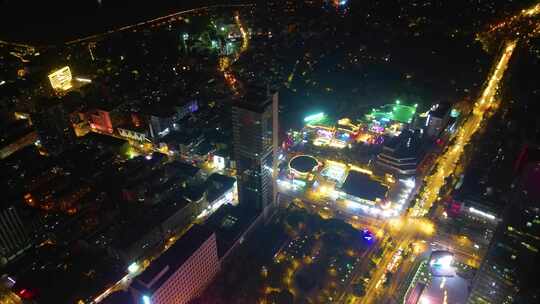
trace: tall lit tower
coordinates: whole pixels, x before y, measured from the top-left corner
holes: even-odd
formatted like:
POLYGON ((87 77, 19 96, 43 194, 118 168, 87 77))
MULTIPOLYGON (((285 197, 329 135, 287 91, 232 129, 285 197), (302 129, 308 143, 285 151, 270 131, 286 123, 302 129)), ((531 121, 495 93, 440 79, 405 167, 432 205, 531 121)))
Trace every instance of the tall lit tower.
POLYGON ((254 208, 267 214, 275 203, 276 197, 275 179, 277 159, 276 155, 278 142, 278 94, 265 94, 266 90, 262 89, 256 94, 247 94, 233 106, 232 110, 234 155, 237 165, 237 174, 239 182, 239 200, 242 205, 254 208))

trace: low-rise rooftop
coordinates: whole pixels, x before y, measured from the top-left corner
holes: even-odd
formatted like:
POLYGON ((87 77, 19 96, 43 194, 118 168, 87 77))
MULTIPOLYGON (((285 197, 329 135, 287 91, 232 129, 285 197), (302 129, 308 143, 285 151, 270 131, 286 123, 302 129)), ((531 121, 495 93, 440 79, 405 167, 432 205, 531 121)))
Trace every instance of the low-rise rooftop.
POLYGON ((377 181, 373 180, 369 175, 359 172, 355 171, 350 171, 343 185, 342 186, 342 190, 349 195, 363 199, 374 201, 377 199, 385 199, 388 188, 377 181))

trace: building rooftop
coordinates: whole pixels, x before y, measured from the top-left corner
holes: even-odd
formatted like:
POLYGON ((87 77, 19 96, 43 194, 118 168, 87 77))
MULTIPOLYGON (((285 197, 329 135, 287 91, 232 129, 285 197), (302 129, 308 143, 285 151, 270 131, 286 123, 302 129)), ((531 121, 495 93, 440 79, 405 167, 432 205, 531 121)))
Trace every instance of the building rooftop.
POLYGON ((416 113, 416 105, 412 106, 397 103, 395 104, 388 104, 383 106, 379 108, 373 109, 368 115, 378 120, 395 121, 402 123, 410 123, 416 113))
POLYGON ((0 147, 10 144, 15 141, 28 134, 34 130, 29 126, 28 120, 18 120, 11 123, 0 126, 0 147))
POLYGON ((391 138, 384 143, 383 153, 397 159, 412 158, 420 158, 423 148, 423 144, 421 139, 418 133, 407 130, 405 130, 397 137, 391 138))
POLYGON ((392 110, 392 119, 399 122, 404 123, 410 123, 416 112, 416 107, 412 106, 402 105, 394 105, 393 109, 392 110))
POLYGON ((262 113, 267 110, 272 103, 272 95, 267 95, 267 89, 262 87, 253 87, 241 98, 235 101, 234 106, 240 108, 248 110, 253 112, 262 113))
POLYGON ((205 226, 215 232, 217 239, 218 255, 221 259, 227 252, 246 230, 258 214, 257 210, 245 208, 241 206, 234 206, 227 204, 222 206, 207 219, 205 226))
POLYGON ((307 155, 302 155, 294 157, 289 164, 291 168, 301 173, 309 173, 313 171, 316 167, 318 163, 317 159, 311 156, 307 155))
POLYGON ((117 219, 116 224, 107 231, 106 235, 111 238, 113 247, 122 250, 129 250, 131 246, 150 233, 155 231, 161 225, 170 218, 174 216, 178 211, 186 207, 188 203, 183 197, 186 191, 182 189, 177 189, 172 191, 167 198, 154 205, 133 206, 130 210, 124 210, 122 219, 117 219))
POLYGON ((89 133, 80 139, 90 144, 96 145, 97 146, 101 148, 109 148, 113 149, 118 150, 125 144, 128 142, 126 140, 110 136, 92 132, 89 133))
POLYGON ((104 90, 102 85, 97 83, 95 84, 86 86, 85 88, 87 92, 84 95, 83 100, 88 109, 93 110, 99 110, 109 112, 111 112, 119 108, 122 104, 122 100, 119 98, 111 98, 102 92, 107 90, 104 90))
POLYGON ((183 191, 182 197, 188 201, 192 202, 196 202, 200 200, 204 197, 205 189, 204 185, 192 185, 183 191))
POLYGON ((449 112, 451 107, 450 104, 445 103, 443 104, 439 104, 439 106, 434 110, 429 112, 432 117, 442 118, 449 112))
POLYGON ((172 144, 176 144, 181 145, 179 144, 187 145, 194 144, 198 142, 204 138, 202 129, 194 129, 187 132, 187 130, 179 131, 173 131, 166 135, 163 139, 163 141, 172 144))
POLYGON ((156 103, 151 105, 147 105, 141 108, 141 113, 157 117, 165 118, 169 118, 173 117, 176 113, 176 111, 173 106, 166 103, 156 103))
POLYGON ((89 250, 83 246, 76 245, 69 247, 50 245, 46 245, 35 249, 22 257, 3 271, 18 279, 13 290, 20 294, 22 290, 26 288, 27 295, 37 302, 45 304, 62 303, 76 303, 80 298, 86 301, 102 291, 103 287, 113 283, 115 279, 125 271, 119 267, 115 266, 114 261, 109 258, 105 252, 98 252, 94 250, 89 250))
POLYGON ((136 126, 130 122, 119 125, 117 128, 121 128, 122 129, 140 133, 147 134, 148 133, 148 129, 145 123, 141 124, 140 126, 136 126))
POLYGON ((207 198, 210 203, 222 195, 234 186, 236 179, 231 177, 215 173, 213 173, 207 178, 206 183, 206 188, 207 198))
POLYGON ((350 171, 341 189, 346 193, 353 196, 363 199, 374 201, 378 198, 379 199, 385 198, 388 188, 380 183, 372 179, 369 175, 355 171, 350 171))
POLYGON ((65 99, 58 97, 40 97, 36 104, 36 112, 43 112, 55 107, 60 106, 65 109, 65 106, 69 104, 69 99, 67 104, 63 102, 65 99))
POLYGON ((178 170, 179 173, 180 171, 182 175, 190 177, 194 177, 200 170, 201 169, 190 164, 178 161, 177 161, 172 162, 167 164, 167 168, 175 170, 178 170))
POLYGON ((145 292, 153 292, 159 288, 195 251, 199 249, 202 244, 211 237, 213 231, 204 226, 199 225, 195 225, 172 246, 156 259, 150 265, 142 274, 138 276, 132 286, 136 289, 145 292), (155 282, 151 282, 162 272, 163 272, 155 282), (149 283, 152 283, 149 287, 149 283))

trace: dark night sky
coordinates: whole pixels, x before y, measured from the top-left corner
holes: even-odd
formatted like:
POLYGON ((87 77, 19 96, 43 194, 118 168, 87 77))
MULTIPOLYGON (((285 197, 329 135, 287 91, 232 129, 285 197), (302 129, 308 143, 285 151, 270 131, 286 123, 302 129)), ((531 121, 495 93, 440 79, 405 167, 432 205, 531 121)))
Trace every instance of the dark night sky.
POLYGON ((39 44, 43 43, 60 42, 83 36, 98 33, 119 26, 125 25, 174 12, 204 5, 228 3, 245 3, 249 1, 235 0, 231 1, 223 0, 139 0, 102 0, 101 7, 96 0, 0 0, 0 40, 39 44))

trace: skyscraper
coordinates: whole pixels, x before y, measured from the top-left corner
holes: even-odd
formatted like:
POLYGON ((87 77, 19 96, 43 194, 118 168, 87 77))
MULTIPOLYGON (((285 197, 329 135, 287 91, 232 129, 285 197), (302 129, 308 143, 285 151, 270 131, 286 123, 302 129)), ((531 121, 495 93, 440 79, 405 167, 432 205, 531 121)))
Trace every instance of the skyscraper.
POLYGON ((276 194, 274 173, 276 172, 276 156, 278 137, 278 94, 248 94, 234 105, 232 111, 234 156, 236 160, 239 185, 239 204, 250 206, 264 212, 268 211, 275 201, 276 194))
POLYGON ((30 238, 27 229, 23 223, 16 208, 12 206, 7 207, 3 206, 0 210, 0 265, 14 258, 30 247, 30 238))
POLYGON ((470 304, 499 303, 532 303, 537 301, 522 300, 532 295, 538 297, 538 287, 535 283, 538 269, 537 262, 539 257, 540 241, 540 207, 538 203, 540 197, 532 192, 537 186, 540 179, 540 162, 529 164, 519 184, 516 188, 503 219, 494 237, 484 260, 473 281, 468 302, 470 304), (518 297, 522 297, 521 301, 516 301, 518 297))

